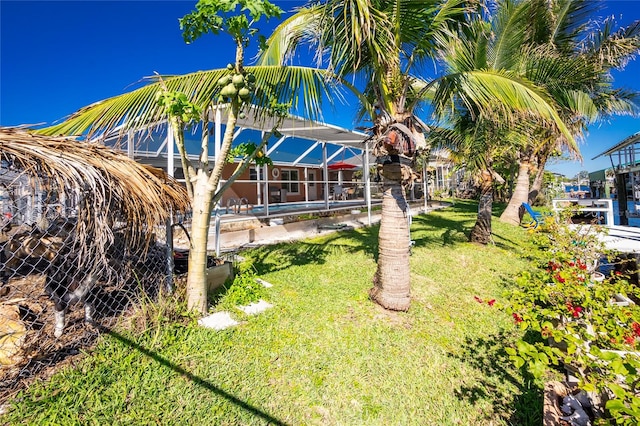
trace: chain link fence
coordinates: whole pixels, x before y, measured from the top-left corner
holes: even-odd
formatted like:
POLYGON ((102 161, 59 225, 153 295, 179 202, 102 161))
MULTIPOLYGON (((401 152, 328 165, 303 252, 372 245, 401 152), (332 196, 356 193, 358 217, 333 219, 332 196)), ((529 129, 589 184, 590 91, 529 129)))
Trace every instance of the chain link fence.
POLYGON ((128 223, 114 221, 106 248, 103 239, 92 241, 90 235, 81 236, 87 226, 76 214, 80 199, 49 184, 46 191, 36 190, 39 186, 25 178, 0 169, 0 201, 0 402, 4 401, 35 377, 41 377, 63 360, 96 342, 101 327, 112 327, 145 297, 154 300, 162 288, 172 284, 172 251, 167 242, 167 235, 171 235, 165 226, 144 230, 145 238, 132 242, 126 238, 128 223))

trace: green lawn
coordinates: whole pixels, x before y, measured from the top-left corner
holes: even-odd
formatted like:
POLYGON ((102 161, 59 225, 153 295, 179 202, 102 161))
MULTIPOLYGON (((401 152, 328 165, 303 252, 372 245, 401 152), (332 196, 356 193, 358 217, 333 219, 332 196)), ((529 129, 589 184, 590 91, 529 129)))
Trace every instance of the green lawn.
POLYGON ((527 386, 521 375, 510 366, 503 349, 515 338, 512 320, 498 310, 477 302, 474 297, 500 299, 502 291, 513 283, 512 277, 527 266, 529 250, 527 231, 494 221, 495 244, 483 247, 466 242, 466 234, 475 221, 476 203, 457 202, 454 207, 413 218, 412 237, 416 242, 411 260, 413 303, 408 313, 387 313, 366 298, 376 264, 377 228, 356 230, 300 242, 259 248, 242 254, 253 261, 259 277, 273 284, 266 296, 274 307, 237 327, 220 332, 199 328, 193 319, 169 320, 168 313, 152 313, 160 327, 149 326, 145 332, 122 331, 108 335, 82 360, 45 382, 35 383, 14 401, 10 413, 0 420, 10 424, 135 424, 236 425, 240 424, 339 425, 473 425, 540 424, 542 402, 539 389, 527 386))

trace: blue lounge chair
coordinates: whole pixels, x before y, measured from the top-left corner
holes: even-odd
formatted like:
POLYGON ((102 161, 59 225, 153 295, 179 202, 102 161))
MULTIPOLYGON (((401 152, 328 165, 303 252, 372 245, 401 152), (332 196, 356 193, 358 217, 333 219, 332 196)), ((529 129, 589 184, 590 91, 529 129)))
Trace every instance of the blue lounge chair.
POLYGON ((522 203, 522 205, 530 216, 532 220, 528 223, 523 225, 527 227, 532 227, 535 229, 540 225, 545 222, 546 218, 551 216, 547 214, 534 211, 531 206, 527 203, 522 203))

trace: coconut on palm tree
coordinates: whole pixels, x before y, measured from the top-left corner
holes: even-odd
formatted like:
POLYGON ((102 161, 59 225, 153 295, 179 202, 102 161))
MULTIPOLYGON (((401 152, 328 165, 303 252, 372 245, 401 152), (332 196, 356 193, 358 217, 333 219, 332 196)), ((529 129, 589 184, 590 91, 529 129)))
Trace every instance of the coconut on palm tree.
MULTIPOLYGON (((236 47, 235 61, 226 68, 202 71, 180 76, 154 76, 147 85, 136 90, 95 103, 76 112, 64 122, 39 131, 48 134, 104 135, 119 126, 121 134, 140 129, 152 129, 166 122, 170 124, 180 155, 192 211, 192 220, 187 285, 188 307, 203 314, 207 309, 206 267, 208 234, 212 209, 227 188, 257 156, 262 147, 277 130, 279 120, 285 117, 291 104, 301 108, 304 114, 313 119, 320 115, 320 106, 328 85, 324 71, 311 68, 270 66, 244 67, 244 52, 250 40, 256 33, 255 22, 261 18, 279 17, 282 10, 265 0, 233 0, 222 2, 211 0, 202 0, 197 3, 195 11, 183 17, 180 21, 185 41, 192 42, 208 32, 216 34, 227 32, 234 40, 236 47), (249 109, 258 121, 270 116, 273 127, 265 134, 260 145, 247 148, 242 161, 224 185, 220 185, 222 170, 232 147, 233 135, 237 119, 249 109), (209 164, 209 122, 215 109, 223 109, 227 116, 226 127, 220 149, 215 155, 215 164, 209 164), (184 143, 184 129, 195 121, 203 121, 202 143, 197 162, 193 162, 187 155, 184 143)), ((260 161, 267 161, 263 156, 260 161)))

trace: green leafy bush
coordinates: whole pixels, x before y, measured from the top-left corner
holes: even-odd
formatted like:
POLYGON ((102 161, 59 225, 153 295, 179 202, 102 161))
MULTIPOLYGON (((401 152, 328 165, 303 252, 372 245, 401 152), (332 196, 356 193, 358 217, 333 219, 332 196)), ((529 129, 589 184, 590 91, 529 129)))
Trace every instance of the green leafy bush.
POLYGON ((249 269, 239 271, 229 286, 225 285, 225 291, 218 303, 216 308, 217 310, 236 311, 238 306, 245 306, 257 302, 265 297, 266 293, 265 287, 257 281, 257 277, 253 271, 249 269))
POLYGON ((525 333, 523 338, 506 351, 517 368, 526 368, 535 378, 542 379, 553 365, 565 367, 579 379, 579 388, 600 396, 606 401, 604 422, 614 421, 618 424, 635 424, 640 417, 639 385, 640 381, 640 347, 640 308, 635 304, 619 304, 620 296, 640 301, 640 290, 629 282, 626 276, 614 272, 605 278, 596 271, 598 260, 606 253, 601 236, 607 231, 595 225, 579 227, 550 223, 535 235, 534 239, 541 248, 542 257, 532 263, 537 266, 517 277, 517 287, 507 294, 508 304, 502 307, 525 333))

